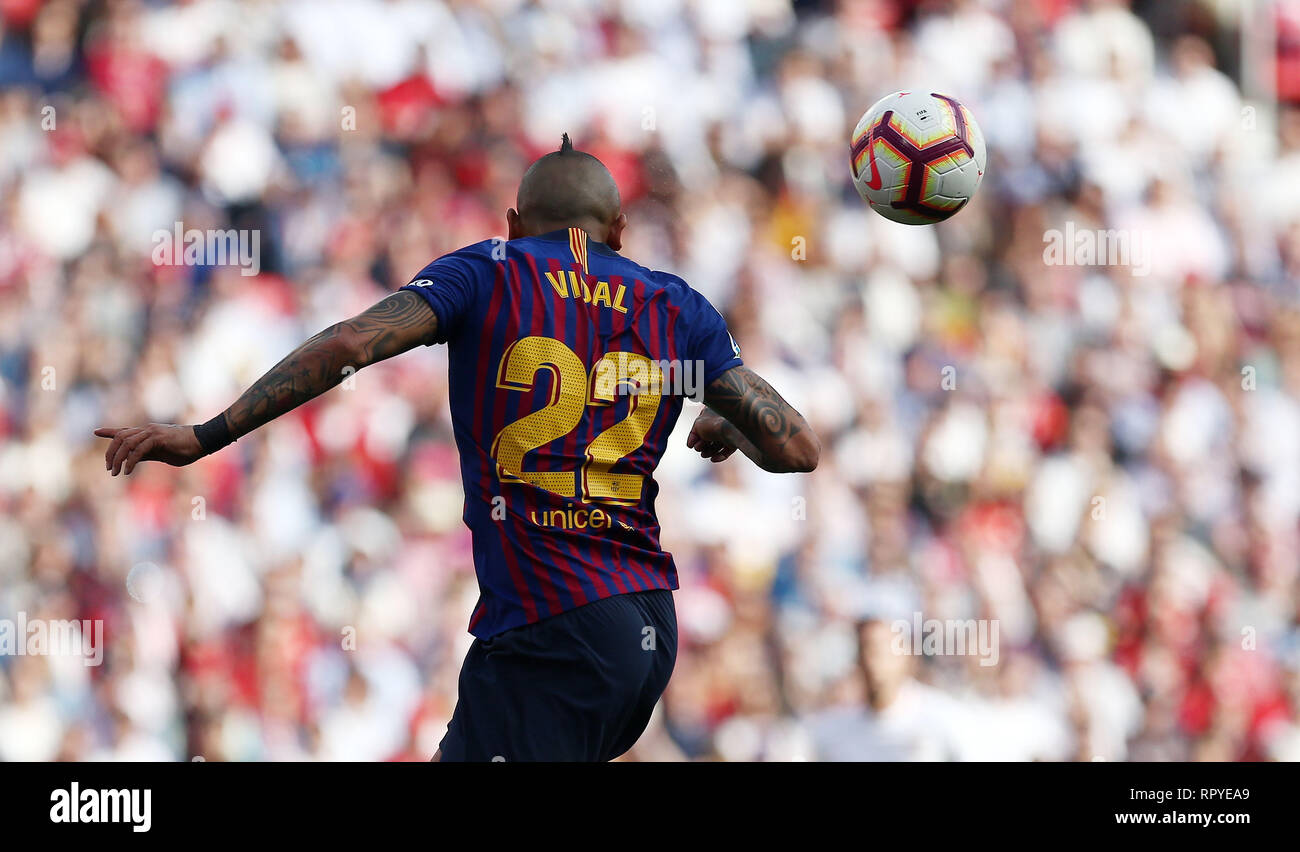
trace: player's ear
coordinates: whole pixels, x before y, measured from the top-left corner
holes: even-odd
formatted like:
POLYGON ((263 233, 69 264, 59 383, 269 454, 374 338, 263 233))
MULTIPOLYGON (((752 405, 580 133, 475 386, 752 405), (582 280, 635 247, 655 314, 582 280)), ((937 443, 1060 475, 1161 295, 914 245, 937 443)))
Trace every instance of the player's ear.
POLYGON ((513 208, 509 208, 506 215, 507 223, 507 240, 514 240, 526 236, 523 232, 520 214, 513 208))
POLYGON ((627 215, 621 211, 609 228, 607 237, 605 241, 608 246, 616 251, 622 250, 622 234, 628 223, 627 215))

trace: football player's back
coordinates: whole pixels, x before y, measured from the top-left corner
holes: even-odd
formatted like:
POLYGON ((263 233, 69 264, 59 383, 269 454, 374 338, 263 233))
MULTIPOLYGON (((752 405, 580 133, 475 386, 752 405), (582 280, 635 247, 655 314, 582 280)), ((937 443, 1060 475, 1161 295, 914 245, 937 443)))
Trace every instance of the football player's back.
POLYGON ((679 278, 638 265, 576 227, 506 241, 488 240, 443 257, 426 267, 409 287, 425 297, 439 317, 439 339, 450 346, 450 400, 466 495, 465 520, 474 534, 483 594, 471 620, 471 632, 486 637, 613 594, 678 587, 671 555, 661 550, 653 503, 657 490, 652 476, 687 395, 700 400, 704 386, 742 361, 718 311, 679 278))

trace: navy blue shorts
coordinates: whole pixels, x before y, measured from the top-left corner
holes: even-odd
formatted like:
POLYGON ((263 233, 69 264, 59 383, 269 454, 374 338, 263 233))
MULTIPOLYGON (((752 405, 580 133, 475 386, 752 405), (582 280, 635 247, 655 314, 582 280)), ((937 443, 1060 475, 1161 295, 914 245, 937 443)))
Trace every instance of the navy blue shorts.
POLYGON ((441 746, 441 761, 609 761, 630 749, 643 732, 675 666, 677 629, 672 593, 663 589, 611 596, 564 612, 545 620, 473 642, 460 671, 458 701, 441 746))

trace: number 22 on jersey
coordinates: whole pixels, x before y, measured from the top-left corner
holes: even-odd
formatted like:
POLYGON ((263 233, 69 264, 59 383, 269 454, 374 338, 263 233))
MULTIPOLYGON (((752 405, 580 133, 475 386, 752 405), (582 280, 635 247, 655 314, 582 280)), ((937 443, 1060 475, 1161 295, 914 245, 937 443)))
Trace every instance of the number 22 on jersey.
POLYGON ((495 438, 491 450, 501 483, 526 482, 563 497, 575 497, 580 479, 583 502, 598 501, 630 506, 640 501, 644 476, 611 473, 614 464, 642 446, 657 413, 661 401, 662 373, 657 362, 637 353, 608 352, 588 371, 579 356, 559 339, 531 335, 513 342, 503 354, 498 370, 497 387, 520 391, 532 391, 543 369, 552 374, 549 400, 545 406, 506 425, 495 438), (612 406, 620 389, 625 387, 630 409, 621 420, 598 434, 585 449, 585 460, 580 471, 525 471, 522 464, 526 453, 567 435, 580 424, 587 406, 612 406), (650 378, 644 387, 640 379, 650 378))

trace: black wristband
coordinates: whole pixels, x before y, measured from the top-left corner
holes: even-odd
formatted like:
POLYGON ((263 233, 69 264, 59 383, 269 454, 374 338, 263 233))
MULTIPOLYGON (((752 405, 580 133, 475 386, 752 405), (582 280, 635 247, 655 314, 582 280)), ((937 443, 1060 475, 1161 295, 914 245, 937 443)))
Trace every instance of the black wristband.
POLYGON ((223 412, 206 423, 194 426, 194 433, 205 455, 211 454, 221 449, 234 441, 227 422, 223 412))

